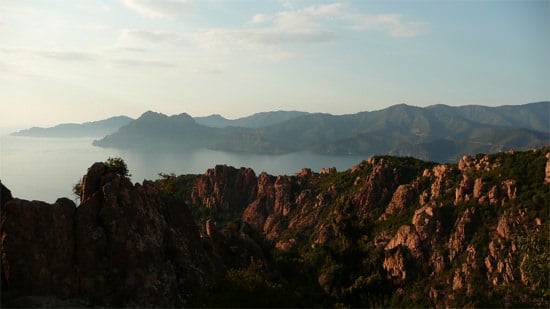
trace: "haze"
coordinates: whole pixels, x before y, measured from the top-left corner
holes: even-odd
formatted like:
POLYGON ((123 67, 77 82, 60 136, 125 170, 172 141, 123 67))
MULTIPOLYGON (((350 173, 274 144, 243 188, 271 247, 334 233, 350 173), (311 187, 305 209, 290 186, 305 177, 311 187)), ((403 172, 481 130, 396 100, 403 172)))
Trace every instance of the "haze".
POLYGON ((550 2, 546 1, 388 1, 197 1, 161 0, 81 1, 55 0, 26 1, 3 0, 0 5, 0 126, 31 125, 45 126, 65 122, 84 122, 121 114, 136 117, 148 109, 170 114, 186 112, 196 117, 216 113, 232 118, 270 110, 298 110, 339 114, 378 109, 402 102, 419 106, 438 104, 458 105, 473 104, 492 105, 520 104, 550 99, 549 30, 550 2))

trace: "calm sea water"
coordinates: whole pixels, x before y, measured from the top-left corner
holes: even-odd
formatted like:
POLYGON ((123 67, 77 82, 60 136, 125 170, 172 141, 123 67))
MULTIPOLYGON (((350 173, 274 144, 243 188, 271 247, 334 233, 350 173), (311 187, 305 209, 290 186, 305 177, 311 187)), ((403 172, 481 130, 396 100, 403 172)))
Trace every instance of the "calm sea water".
POLYGON ((123 157, 129 168, 133 182, 141 182, 145 179, 157 179, 160 172, 182 174, 201 174, 218 164, 225 164, 236 167, 252 167, 257 174, 263 171, 276 175, 292 175, 306 167, 318 172, 321 168, 334 166, 340 171, 354 166, 367 157, 363 156, 337 156, 323 155, 301 152, 282 155, 263 155, 232 153, 202 149, 183 152, 140 152, 125 150, 99 148, 91 145, 93 138, 41 138, 17 137, 2 135, 0 139, 0 181, 12 191, 12 195, 19 198, 52 202, 61 197, 75 198, 70 188, 82 177, 94 162, 104 161, 109 157, 123 157))

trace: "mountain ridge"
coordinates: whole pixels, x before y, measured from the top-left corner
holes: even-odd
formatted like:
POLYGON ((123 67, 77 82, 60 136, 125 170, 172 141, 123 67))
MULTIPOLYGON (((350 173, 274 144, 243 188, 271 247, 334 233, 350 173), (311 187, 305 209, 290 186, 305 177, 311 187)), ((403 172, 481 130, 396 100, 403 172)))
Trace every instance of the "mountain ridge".
MULTIPOLYGON (((168 124, 163 130, 160 122, 156 128, 156 135, 149 132, 136 130, 132 132, 127 128, 122 127, 119 131, 94 142, 97 147, 139 148, 139 143, 135 142, 141 136, 140 143, 153 147, 179 149, 191 147, 202 147, 224 151, 256 153, 279 154, 300 151, 310 151, 327 154, 390 154, 409 155, 423 159, 444 162, 456 161, 465 154, 474 154, 480 152, 492 152, 513 149, 521 150, 544 146, 550 144, 550 122, 546 116, 550 114, 550 102, 540 102, 521 105, 496 107, 470 106, 456 107, 437 105, 423 108, 404 104, 395 105, 381 110, 342 115, 333 115, 324 113, 272 112, 271 114, 292 113, 284 122, 268 123, 259 127, 245 127, 227 126, 223 128, 203 125, 195 118, 195 126, 187 133, 183 127, 178 129, 168 124), (442 154, 435 149, 439 140, 441 145, 454 145, 455 151, 442 154), (520 138, 510 139, 504 132, 524 133, 529 137, 524 140, 520 138), (462 150, 460 145, 469 145, 462 150), (178 134, 184 137, 179 139, 178 134)), ((266 117, 271 113, 260 114, 258 120, 266 117)))
POLYGON ((86 122, 78 124, 76 123, 65 123, 56 125, 52 127, 34 127, 11 133, 10 135, 15 136, 44 137, 98 137, 107 135, 113 133, 121 127, 134 120, 134 119, 127 116, 114 116, 102 120, 86 122))
POLYGON ((290 119, 309 114, 308 112, 296 111, 287 111, 279 110, 277 111, 261 112, 231 120, 224 117, 218 114, 202 117, 193 117, 198 123, 207 126, 219 128, 231 127, 256 128, 267 126, 283 122, 290 119))

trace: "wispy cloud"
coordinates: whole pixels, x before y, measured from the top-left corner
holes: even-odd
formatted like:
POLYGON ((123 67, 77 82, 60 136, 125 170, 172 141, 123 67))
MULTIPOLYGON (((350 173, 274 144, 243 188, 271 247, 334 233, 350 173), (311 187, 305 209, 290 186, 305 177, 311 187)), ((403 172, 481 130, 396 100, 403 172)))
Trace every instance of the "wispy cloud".
MULTIPOLYGON (((264 14, 258 14, 254 15, 251 21, 253 23, 257 23, 257 24, 266 22, 271 19, 270 17, 264 14)), ((0 24, 1 26, 1 22, 0 24)))
POLYGON ((406 21, 401 14, 381 14, 379 15, 372 15, 359 17, 355 28, 359 30, 378 30, 383 31, 394 37, 411 37, 421 35, 427 32, 428 28, 428 24, 424 22, 416 22, 406 21))
POLYGON ((61 50, 43 49, 29 49, 9 47, 0 48, 0 52, 11 54, 27 55, 51 59, 59 61, 78 62, 88 62, 97 60, 98 58, 96 54, 88 52, 76 51, 61 50))
POLYGON ((273 15, 257 14, 253 16, 250 22, 259 27, 249 28, 234 28, 230 29, 224 28, 211 29, 197 33, 191 36, 193 40, 203 47, 213 50, 225 52, 236 49, 251 49, 280 48, 290 45, 310 45, 330 42, 336 40, 337 34, 331 29, 321 24, 324 19, 336 14, 345 6, 336 2, 335 4, 312 6, 301 10, 283 11, 273 15))
POLYGON ((339 2, 306 7, 298 10, 289 2, 284 2, 284 10, 271 15, 259 13, 254 15, 247 23, 248 27, 234 28, 222 28, 210 29, 191 35, 191 39, 204 48, 220 52, 226 52, 242 49, 275 49, 279 55, 281 49, 290 46, 306 46, 333 42, 338 39, 340 31, 350 30, 361 31, 381 31, 392 37, 412 37, 424 34, 428 29, 428 24, 423 22, 409 21, 401 14, 362 15, 354 12, 345 4, 339 2))
POLYGON ((51 50, 42 50, 38 51, 35 51, 34 54, 43 57, 61 61, 82 62, 86 62, 93 61, 97 60, 97 56, 93 54, 85 52, 75 51, 51 50))
POLYGON ((334 40, 336 34, 332 32, 322 30, 304 29, 288 29, 266 28, 260 29, 213 29, 192 35, 192 39, 201 46, 208 49, 226 52, 237 49, 254 49, 277 48, 290 45, 309 45, 329 42, 334 40))
POLYGON ((327 4, 307 7, 300 10, 289 10, 280 12, 275 16, 274 21, 278 27, 316 27, 323 26, 319 23, 326 19, 342 18, 342 13, 346 6, 340 3, 333 3, 331 4, 327 4))
POLYGON ((259 55, 255 58, 262 60, 277 61, 282 61, 297 58, 297 55, 287 52, 282 51, 278 52, 272 52, 259 55))
POLYGON ((124 5, 133 10, 146 17, 153 18, 174 18, 192 12, 192 9, 187 0, 121 0, 124 5))
POLYGON ((118 59, 113 59, 108 62, 118 66, 131 67, 137 68, 144 67, 168 68, 174 68, 179 66, 179 64, 174 62, 158 60, 131 59, 129 58, 122 58, 118 59))
POLYGON ((120 31, 119 40, 127 43, 131 42, 162 43, 174 43, 182 39, 181 35, 172 32, 160 31, 153 31, 130 29, 124 29, 120 31))

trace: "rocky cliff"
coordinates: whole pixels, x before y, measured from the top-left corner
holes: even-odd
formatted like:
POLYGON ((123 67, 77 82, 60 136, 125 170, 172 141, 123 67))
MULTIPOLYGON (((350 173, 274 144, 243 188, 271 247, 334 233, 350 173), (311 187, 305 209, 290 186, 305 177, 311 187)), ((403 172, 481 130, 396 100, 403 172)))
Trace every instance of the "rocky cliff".
MULTIPOLYGON (((195 292, 208 286, 214 271, 200 238, 190 211, 182 201, 163 195, 152 181, 133 185, 128 178, 110 171, 104 163, 96 163, 89 169, 82 182, 82 201, 78 207, 69 198, 58 199, 54 204, 16 199, 9 200, 2 206, 2 305, 7 306, 78 306, 97 305, 118 307, 123 306, 185 306, 195 292)), ((6 200, 2 189, 2 204, 6 200)))
POLYGON ((307 169, 289 176, 256 175, 253 170, 219 165, 200 175, 164 175, 157 181, 134 185, 125 177, 112 172, 102 163, 94 164, 83 179, 80 207, 64 198, 52 205, 2 197, 2 301, 36 301, 36 297, 54 296, 57 301, 88 305, 131 306, 330 306, 425 306, 447 307, 470 306, 548 306, 550 297, 549 278, 550 268, 549 227, 550 187, 550 148, 535 150, 463 157, 458 164, 440 164, 413 159, 387 156, 373 157, 346 171, 338 172, 333 167, 317 173, 307 169))

